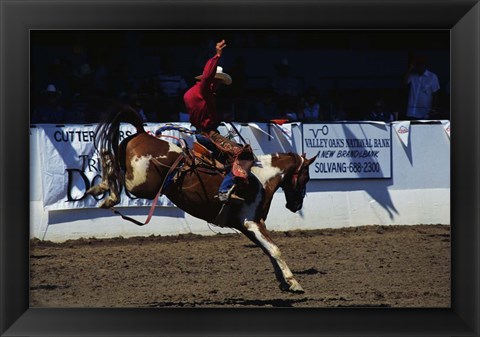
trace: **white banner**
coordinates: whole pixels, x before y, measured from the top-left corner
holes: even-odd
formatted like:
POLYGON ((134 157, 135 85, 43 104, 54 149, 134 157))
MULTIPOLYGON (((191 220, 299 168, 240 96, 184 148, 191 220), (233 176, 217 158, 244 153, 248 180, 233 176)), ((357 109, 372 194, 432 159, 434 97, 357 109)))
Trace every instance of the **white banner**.
MULTIPOLYGON (((39 125, 31 129, 31 137, 37 137, 36 142, 38 143, 44 207, 49 210, 57 210, 75 208, 96 208, 106 195, 101 195, 96 198, 85 194, 88 189, 101 181, 101 168, 98 154, 94 147, 94 134, 96 126, 70 125, 61 126, 49 125, 39 125)), ((121 201, 118 206, 151 206, 151 200, 138 199, 122 190, 121 201)), ((128 124, 122 124, 120 128, 120 140, 136 132, 134 127, 128 124)), ((168 198, 162 195, 156 205, 169 206, 174 206, 168 198)), ((144 129, 153 134, 160 124, 147 124, 144 129)), ((162 134, 179 136, 177 131, 167 131, 162 134)), ((190 123, 184 123, 180 125, 190 128, 190 123)), ((175 141, 170 138, 164 138, 168 141, 175 141)), ((189 135, 182 135, 183 138, 189 135)))
POLYGON ((309 158, 318 154, 316 161, 310 167, 310 178, 315 179, 341 179, 364 178, 391 178, 392 174, 391 165, 392 148, 391 125, 386 123, 350 122, 343 123, 303 124, 303 150, 309 158))

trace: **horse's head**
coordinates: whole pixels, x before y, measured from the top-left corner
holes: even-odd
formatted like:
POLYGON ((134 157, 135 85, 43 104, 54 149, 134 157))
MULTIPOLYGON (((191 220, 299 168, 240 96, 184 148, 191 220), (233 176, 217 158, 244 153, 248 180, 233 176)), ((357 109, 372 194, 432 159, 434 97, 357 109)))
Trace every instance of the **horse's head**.
POLYGON ((286 169, 281 186, 284 191, 287 203, 286 206, 290 211, 295 212, 301 209, 303 205, 303 200, 306 194, 306 187, 307 183, 310 179, 309 172, 309 165, 315 161, 316 156, 310 159, 306 158, 305 154, 300 155, 291 153, 290 155, 293 159, 293 163, 286 169))

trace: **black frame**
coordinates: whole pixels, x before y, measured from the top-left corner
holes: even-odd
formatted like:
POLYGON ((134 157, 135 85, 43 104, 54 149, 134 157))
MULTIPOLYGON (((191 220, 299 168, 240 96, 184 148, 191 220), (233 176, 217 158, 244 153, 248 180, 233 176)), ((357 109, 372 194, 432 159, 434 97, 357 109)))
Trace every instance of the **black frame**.
POLYGON ((122 0, 84 1, 0 0, 0 77, 0 204, 0 242, 1 246, 0 281, 0 333, 4 336, 93 336, 167 336, 171 335, 194 336, 261 336, 274 335, 291 336, 314 335, 407 335, 478 336, 480 332, 479 315, 479 176, 479 142, 480 3, 470 0, 370 1, 328 0, 277 1, 259 0, 254 2, 237 0, 187 1, 122 0), (29 141, 29 29, 193 29, 450 29, 452 57, 452 153, 451 157, 452 241, 452 309, 160 309, 30 309, 28 296, 29 278, 28 260, 29 256, 29 141))

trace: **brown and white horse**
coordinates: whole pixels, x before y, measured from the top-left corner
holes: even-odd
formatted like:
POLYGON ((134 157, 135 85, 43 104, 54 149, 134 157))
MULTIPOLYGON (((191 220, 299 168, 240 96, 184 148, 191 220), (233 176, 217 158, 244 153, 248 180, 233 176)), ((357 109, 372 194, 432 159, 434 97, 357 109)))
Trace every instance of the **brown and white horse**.
MULTIPOLYGON (((171 167, 176 165, 184 154, 181 147, 148 134, 144 129, 142 121, 135 110, 127 106, 121 106, 108 116, 105 121, 99 124, 96 134, 96 145, 100 152, 102 164, 102 182, 89 189, 88 194, 97 195, 109 192, 109 196, 99 207, 110 208, 119 202, 120 191, 123 186, 132 194, 139 198, 154 199, 157 193, 164 183, 167 175, 172 172, 171 167), (119 145, 119 125, 124 122, 134 125, 137 133, 126 138, 119 145)), ((309 166, 316 158, 307 159, 304 155, 292 153, 277 153, 259 156, 257 164, 253 167, 249 183, 236 193, 246 199, 243 204, 230 204, 227 211, 222 211, 222 215, 226 214, 228 222, 226 226, 240 231, 263 250, 271 260, 281 289, 293 292, 303 292, 302 288, 283 259, 280 250, 272 240, 266 228, 265 223, 272 199, 276 190, 281 187, 284 191, 287 201, 286 206, 290 211, 295 212, 301 209, 306 190, 306 185, 309 180, 309 166)), ((189 214, 214 224, 223 205, 215 198, 223 176, 213 170, 204 170, 193 168, 178 171, 176 178, 161 191, 177 206, 189 214)))

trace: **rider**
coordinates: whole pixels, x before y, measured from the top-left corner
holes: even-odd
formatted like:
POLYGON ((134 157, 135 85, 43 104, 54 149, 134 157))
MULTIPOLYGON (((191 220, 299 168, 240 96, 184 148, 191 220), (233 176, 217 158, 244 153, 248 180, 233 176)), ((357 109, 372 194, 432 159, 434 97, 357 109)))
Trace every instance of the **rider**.
POLYGON ((228 155, 231 159, 232 168, 225 177, 219 189, 218 199, 222 202, 227 202, 232 198, 243 201, 244 199, 233 193, 240 184, 248 182, 248 175, 253 164, 254 160, 253 154, 250 145, 242 146, 221 135, 217 129, 221 121, 221 117, 217 113, 215 97, 217 88, 220 84, 231 85, 232 79, 228 74, 224 73, 222 68, 218 66, 219 60, 226 45, 225 40, 216 43, 216 54, 210 59, 209 59, 204 67, 202 75, 195 77, 198 81, 185 93, 184 98, 185 105, 190 117, 190 121, 200 134, 196 139, 200 142, 204 142, 202 136, 213 142, 220 150, 228 155))

